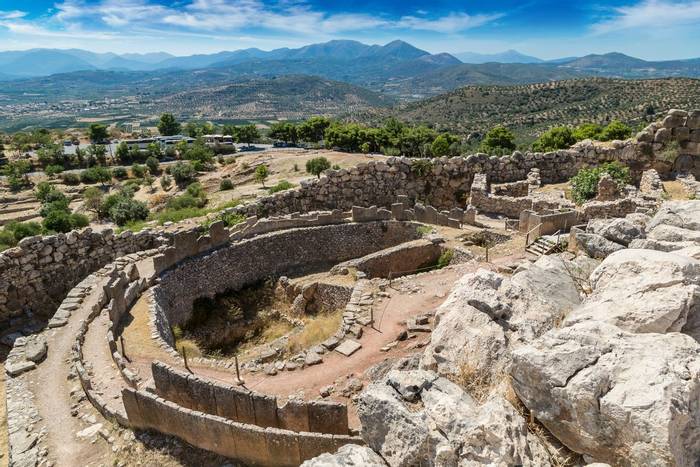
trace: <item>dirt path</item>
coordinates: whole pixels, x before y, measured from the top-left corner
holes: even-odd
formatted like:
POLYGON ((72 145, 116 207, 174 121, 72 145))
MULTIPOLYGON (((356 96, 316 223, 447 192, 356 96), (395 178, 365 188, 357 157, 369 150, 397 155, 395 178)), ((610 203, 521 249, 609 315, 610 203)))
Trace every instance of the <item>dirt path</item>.
POLYGON ((73 403, 70 397, 71 389, 80 384, 77 378, 68 378, 71 371, 70 352, 81 321, 87 317, 92 304, 97 301, 96 293, 92 293, 84 299, 83 305, 74 312, 66 326, 53 331, 48 340, 49 349, 46 360, 39 365, 35 371, 31 372, 30 384, 36 396, 37 409, 46 425, 49 454, 55 465, 60 466, 99 464, 109 458, 109 446, 104 442, 99 440, 93 444, 78 439, 75 433, 85 428, 71 413, 73 403))

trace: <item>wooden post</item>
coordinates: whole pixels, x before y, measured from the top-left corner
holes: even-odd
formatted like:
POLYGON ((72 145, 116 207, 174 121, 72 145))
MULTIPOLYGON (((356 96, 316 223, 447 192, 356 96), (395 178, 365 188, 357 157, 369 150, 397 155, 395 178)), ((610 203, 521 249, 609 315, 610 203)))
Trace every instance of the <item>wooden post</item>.
POLYGON ((236 355, 234 356, 236 369, 237 383, 238 385, 242 385, 245 383, 244 382, 240 377, 239 363, 238 356, 236 355))
POLYGON ((130 362, 130 360, 126 355, 125 350, 125 346, 123 336, 120 336, 120 339, 122 351, 122 357, 129 362, 130 362))
POLYGON ((489 261, 489 248, 488 243, 485 247, 485 252, 486 260, 487 264, 489 261))
POLYGON ((188 372, 191 373, 192 373, 191 369, 189 367, 187 357, 186 348, 184 347, 182 347, 182 352, 184 361, 184 365, 188 372))

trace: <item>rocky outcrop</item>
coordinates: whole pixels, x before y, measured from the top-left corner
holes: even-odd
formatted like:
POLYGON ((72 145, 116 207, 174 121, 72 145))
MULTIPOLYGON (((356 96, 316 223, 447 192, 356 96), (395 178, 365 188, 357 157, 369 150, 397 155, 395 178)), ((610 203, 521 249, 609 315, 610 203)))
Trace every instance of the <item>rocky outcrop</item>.
POLYGON ((631 334, 609 324, 592 321, 551 331, 530 345, 514 350, 512 374, 514 389, 523 402, 542 423, 561 441, 573 450, 614 465, 665 465, 694 466, 700 455, 700 346, 691 337, 681 334, 631 334))
POLYGON ((371 449, 363 446, 349 444, 342 447, 334 454, 327 453, 310 460, 308 460, 301 464, 301 467, 349 467, 353 466, 360 467, 384 467, 387 465, 382 458, 371 449))
POLYGON ((546 465, 546 461, 540 456, 541 448, 535 440, 528 439, 527 424, 508 401, 499 396, 492 398, 480 406, 461 387, 429 371, 414 370, 404 371, 392 370, 383 381, 372 383, 360 396, 358 403, 358 414, 363 427, 362 436, 368 446, 375 450, 392 466, 429 465, 546 465))
POLYGON ((590 257, 598 259, 602 259, 617 251, 624 249, 625 247, 618 243, 611 241, 600 235, 592 233, 577 232, 572 234, 575 235, 575 241, 578 248, 590 257))
POLYGON ((589 221, 587 228, 587 232, 599 235, 610 241, 626 246, 633 240, 639 238, 643 238, 643 231, 636 225, 632 221, 625 218, 617 218, 615 219, 597 219, 589 221))
POLYGON ((631 332, 651 332, 655 333, 678 332, 682 330, 690 316, 696 313, 700 314, 700 262, 691 258, 673 253, 633 249, 626 249, 615 253, 606 258, 591 276, 590 280, 594 291, 586 300, 584 305, 576 309, 566 318, 565 325, 590 320, 612 324, 631 332))
POLYGON ((436 314, 436 325, 431 340, 421 359, 421 367, 435 371, 441 375, 457 375, 466 368, 485 372, 494 378, 502 374, 509 360, 508 349, 534 339, 555 325, 575 306, 580 303, 578 278, 581 268, 578 264, 553 256, 543 256, 530 267, 507 278, 490 271, 483 270, 464 276, 458 283, 436 314))
POLYGON ((700 385, 700 277, 700 249, 695 242, 686 240, 700 231, 700 202, 667 202, 647 224, 648 239, 630 241, 630 247, 651 246, 653 250, 632 248, 610 254, 591 275, 592 294, 564 320, 562 328, 551 330, 532 342, 514 349, 512 356, 511 374, 515 391, 532 413, 561 441, 573 450, 612 465, 662 465, 695 466, 700 458, 700 385))

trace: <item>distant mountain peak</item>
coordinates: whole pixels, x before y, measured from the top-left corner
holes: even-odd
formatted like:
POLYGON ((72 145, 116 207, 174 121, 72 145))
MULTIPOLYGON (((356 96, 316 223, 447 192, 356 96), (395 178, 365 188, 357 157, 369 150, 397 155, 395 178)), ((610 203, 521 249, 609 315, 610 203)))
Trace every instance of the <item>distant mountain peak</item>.
POLYGON ((514 49, 510 49, 503 52, 492 54, 484 54, 472 52, 465 52, 454 55, 464 63, 479 64, 494 62, 497 63, 518 63, 522 64, 543 63, 542 59, 536 57, 523 54, 514 49))

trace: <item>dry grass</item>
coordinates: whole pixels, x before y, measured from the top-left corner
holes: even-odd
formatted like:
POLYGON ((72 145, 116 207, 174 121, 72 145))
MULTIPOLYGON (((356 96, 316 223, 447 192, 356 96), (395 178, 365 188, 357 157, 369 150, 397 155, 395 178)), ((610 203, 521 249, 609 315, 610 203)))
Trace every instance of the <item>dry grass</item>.
POLYGON ((202 352, 198 345, 194 340, 188 339, 183 338, 176 341, 176 349, 182 356, 185 352, 188 358, 195 357, 202 357, 202 352))
POLYGON ((238 347, 238 352, 244 352, 264 344, 270 343, 290 333, 295 328, 288 321, 279 319, 268 323, 256 337, 249 341, 241 343, 238 347))
POLYGON ((342 317, 342 310, 338 310, 328 313, 324 313, 307 319, 303 330, 297 334, 290 336, 287 348, 288 352, 295 353, 320 343, 332 336, 339 328, 342 317))
POLYGON ((680 181, 667 181, 662 183, 668 196, 670 200, 687 200, 689 197, 689 195, 680 181))
POLYGON ((483 403, 491 391, 491 377, 487 372, 469 363, 465 363, 459 367, 459 373, 452 378, 453 382, 464 388, 466 392, 472 396, 479 404, 483 403))
POLYGON ((526 419, 527 423, 528 431, 534 435, 540 442, 546 451, 549 457, 550 464, 555 467, 571 467, 577 465, 581 465, 582 460, 580 455, 573 452, 559 442, 534 416, 518 397, 513 388, 508 377, 505 384, 506 388, 504 396, 522 416, 526 419))

